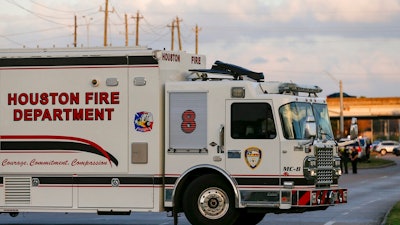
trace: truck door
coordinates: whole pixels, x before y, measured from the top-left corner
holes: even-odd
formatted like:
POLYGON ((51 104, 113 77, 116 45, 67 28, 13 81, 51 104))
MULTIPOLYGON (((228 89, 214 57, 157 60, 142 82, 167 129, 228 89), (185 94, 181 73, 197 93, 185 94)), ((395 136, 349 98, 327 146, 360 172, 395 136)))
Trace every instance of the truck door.
POLYGON ((239 185, 279 185, 279 180, 280 162, 279 139, 276 130, 276 122, 274 118, 271 101, 246 101, 228 100, 226 103, 226 125, 224 133, 225 139, 226 168, 233 176, 242 178, 237 178, 239 185))

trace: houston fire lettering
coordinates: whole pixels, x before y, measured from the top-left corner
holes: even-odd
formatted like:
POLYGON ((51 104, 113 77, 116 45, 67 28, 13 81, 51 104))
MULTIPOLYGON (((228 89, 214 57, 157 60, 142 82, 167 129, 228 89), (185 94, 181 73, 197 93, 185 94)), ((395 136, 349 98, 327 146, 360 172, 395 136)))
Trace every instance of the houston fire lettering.
POLYGON ((78 92, 46 92, 42 93, 8 93, 7 101, 9 106, 22 106, 19 108, 13 108, 13 120, 16 121, 88 121, 111 120, 115 107, 94 107, 92 106, 105 105, 117 105, 120 103, 119 92, 86 92, 82 94, 78 92), (80 105, 84 105, 88 107, 67 107, 70 106, 78 106, 80 105), (26 106, 33 106, 30 108, 26 106))

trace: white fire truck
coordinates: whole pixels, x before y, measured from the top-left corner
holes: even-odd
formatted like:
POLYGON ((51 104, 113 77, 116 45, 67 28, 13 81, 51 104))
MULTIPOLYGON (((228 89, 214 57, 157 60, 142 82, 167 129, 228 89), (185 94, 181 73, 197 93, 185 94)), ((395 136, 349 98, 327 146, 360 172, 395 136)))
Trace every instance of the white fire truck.
POLYGON ((325 209, 329 206, 347 202, 347 190, 338 187, 338 179, 341 174, 337 145, 333 137, 325 99, 316 97, 321 90, 318 86, 304 86, 292 83, 266 82, 262 73, 256 73, 234 65, 216 61, 210 70, 205 68, 206 56, 177 52, 157 51, 146 48, 110 48, 84 49, 33 49, 1 50, 0 58, 0 212, 16 216, 20 212, 94 212, 100 214, 129 214, 133 212, 170 212, 177 225, 179 212, 184 212, 191 224, 257 224, 268 213, 286 213, 325 209))

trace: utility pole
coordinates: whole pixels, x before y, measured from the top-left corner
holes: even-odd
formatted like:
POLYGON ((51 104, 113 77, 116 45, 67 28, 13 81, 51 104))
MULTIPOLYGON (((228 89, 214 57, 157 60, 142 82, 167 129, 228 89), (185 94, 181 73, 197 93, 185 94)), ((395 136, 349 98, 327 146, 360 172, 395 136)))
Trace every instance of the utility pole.
POLYGON ((177 15, 176 20, 177 27, 178 35, 179 50, 182 51, 182 45, 181 40, 180 27, 179 22, 182 22, 182 19, 179 19, 177 15))
POLYGON ((108 20, 108 0, 105 0, 105 11, 104 9, 105 14, 104 29, 104 46, 107 46, 107 30, 108 26, 107 28, 108 20))
POLYGON ((125 46, 128 46, 129 45, 128 30, 128 18, 126 12, 124 17, 125 21, 125 46))
POLYGON ((195 54, 198 54, 198 39, 199 31, 201 31, 201 27, 200 29, 196 23, 196 26, 194 30, 195 32, 195 54))
POLYGON ((343 102, 343 89, 342 80, 339 80, 340 97, 340 133, 341 137, 343 137, 344 131, 344 122, 343 109, 344 111, 343 102))
POLYGON ((139 20, 143 18, 143 16, 140 16, 140 14, 138 10, 136 16, 137 17, 131 17, 136 20, 136 46, 139 46, 139 20))
POLYGON ((94 19, 92 17, 88 18, 86 16, 82 16, 83 19, 84 17, 86 24, 86 30, 87 38, 86 36, 87 40, 87 44, 86 42, 87 47, 90 47, 89 35, 89 31, 90 21, 94 19))
POLYGON ((340 128, 340 138, 343 138, 344 132, 344 119, 343 112, 344 108, 343 103, 343 89, 342 80, 339 80, 339 81, 329 73, 330 72, 325 71, 328 76, 330 77, 335 81, 339 83, 339 87, 340 107, 340 120, 339 124, 340 128))
POLYGON ((173 20, 171 24, 172 25, 167 25, 167 27, 171 27, 171 51, 175 50, 174 49, 174 32, 175 24, 175 20, 173 20))
MULTIPOLYGON (((105 46, 109 45, 107 43, 107 34, 108 18, 108 13, 110 12, 114 12, 114 9, 111 11, 108 10, 108 0, 105 0, 105 7, 104 14, 105 12, 104 28, 104 46, 105 46)), ((100 11, 104 11, 101 8, 100 6, 100 11)))
POLYGON ((77 47, 77 17, 75 14, 74 19, 74 44, 73 42, 74 47, 77 47))

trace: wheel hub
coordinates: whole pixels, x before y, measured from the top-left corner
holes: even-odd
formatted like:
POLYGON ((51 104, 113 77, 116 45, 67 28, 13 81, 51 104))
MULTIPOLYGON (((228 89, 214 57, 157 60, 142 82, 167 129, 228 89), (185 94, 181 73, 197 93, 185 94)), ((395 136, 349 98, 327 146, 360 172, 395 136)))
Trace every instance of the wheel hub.
POLYGON ((223 190, 216 188, 208 188, 201 193, 199 197, 198 206, 200 211, 203 215, 204 216, 210 219, 218 219, 224 216, 227 211, 228 211, 229 205, 229 200, 227 195, 223 190))

